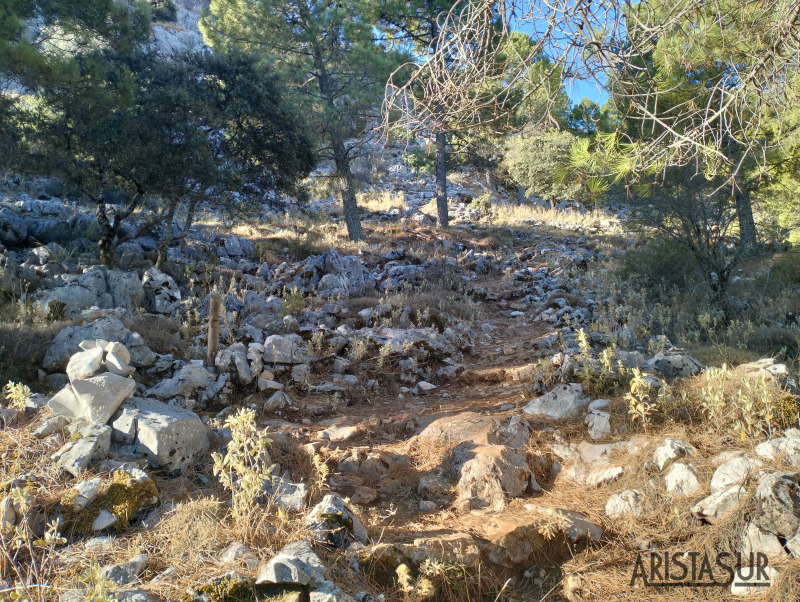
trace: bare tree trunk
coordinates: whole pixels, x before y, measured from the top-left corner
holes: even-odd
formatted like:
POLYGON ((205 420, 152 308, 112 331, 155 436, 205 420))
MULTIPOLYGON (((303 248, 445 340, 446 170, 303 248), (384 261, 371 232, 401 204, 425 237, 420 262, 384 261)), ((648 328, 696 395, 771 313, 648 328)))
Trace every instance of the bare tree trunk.
POLYGON ((449 218, 447 197, 446 148, 447 137, 445 132, 437 132, 435 137, 436 153, 435 171, 436 187, 436 199, 438 218, 438 226, 442 229, 447 229, 449 225, 449 218))
POLYGON ((744 254, 750 254, 756 249, 757 243, 757 232, 754 220, 750 191, 745 188, 737 188, 735 192, 736 209, 739 227, 739 239, 741 252, 744 254))
POLYGON ((366 239, 360 220, 356 198, 355 184, 350 165, 350 160, 343 141, 335 141, 333 147, 337 178, 340 180, 344 219, 348 230, 348 235, 351 240, 358 241, 362 241, 366 239))
POLYGON ((219 329, 220 321, 221 301, 219 295, 215 294, 211 294, 209 298, 209 306, 208 329, 207 342, 206 367, 215 367, 215 360, 219 346, 219 329))

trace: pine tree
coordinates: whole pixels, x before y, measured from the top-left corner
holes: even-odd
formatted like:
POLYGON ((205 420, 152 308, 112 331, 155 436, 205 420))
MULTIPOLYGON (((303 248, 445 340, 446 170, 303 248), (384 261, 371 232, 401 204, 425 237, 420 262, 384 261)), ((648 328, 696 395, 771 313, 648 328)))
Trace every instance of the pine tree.
POLYGON ((371 24, 365 17, 365 7, 357 0, 212 0, 209 10, 201 22, 201 28, 207 41, 216 49, 236 47, 255 54, 281 72, 291 86, 291 94, 320 136, 320 156, 334 162, 336 177, 340 183, 344 217, 351 240, 363 240, 365 236, 360 223, 356 198, 356 185, 351 164, 361 147, 357 139, 364 135, 376 114, 385 81, 399 62, 399 57, 377 42, 371 24))

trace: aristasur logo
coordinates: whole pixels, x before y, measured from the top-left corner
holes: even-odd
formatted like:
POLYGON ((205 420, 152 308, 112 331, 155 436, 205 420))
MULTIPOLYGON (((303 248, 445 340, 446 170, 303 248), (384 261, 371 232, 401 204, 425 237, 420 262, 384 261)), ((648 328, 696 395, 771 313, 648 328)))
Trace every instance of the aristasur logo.
POLYGON ((637 554, 631 577, 630 586, 643 585, 647 587, 707 587, 711 586, 728 587, 733 591, 746 591, 750 588, 770 588, 773 571, 768 565, 767 556, 762 553, 753 553, 746 555, 723 552, 714 555, 692 551, 651 551, 637 554))

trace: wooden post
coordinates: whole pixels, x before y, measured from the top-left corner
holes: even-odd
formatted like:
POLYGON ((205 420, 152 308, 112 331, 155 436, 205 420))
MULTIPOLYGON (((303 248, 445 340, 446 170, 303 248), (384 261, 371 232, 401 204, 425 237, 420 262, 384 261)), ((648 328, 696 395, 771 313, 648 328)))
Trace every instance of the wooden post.
POLYGON ((221 302, 219 295, 211 293, 209 301, 208 334, 207 341, 206 367, 215 367, 215 360, 219 346, 219 330, 221 302))

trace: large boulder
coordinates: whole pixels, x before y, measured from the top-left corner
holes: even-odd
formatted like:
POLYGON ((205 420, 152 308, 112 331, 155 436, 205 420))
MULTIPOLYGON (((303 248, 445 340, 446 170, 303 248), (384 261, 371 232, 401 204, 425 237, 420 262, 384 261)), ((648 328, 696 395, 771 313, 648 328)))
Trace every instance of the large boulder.
POLYGON ((672 379, 678 377, 688 377, 697 374, 703 370, 703 365, 693 356, 687 350, 673 348, 672 349, 659 352, 649 361, 646 367, 657 372, 667 379, 672 379))
POLYGON ((113 300, 113 307, 131 310, 144 307, 145 305, 145 294, 143 285, 136 272, 130 272, 118 270, 112 270, 107 273, 107 290, 113 300))
POLYGON ((309 258, 304 265, 300 272, 300 276, 310 278, 310 284, 320 296, 326 297, 363 295, 368 288, 374 287, 374 283, 369 272, 357 256, 341 256, 335 249, 331 249, 323 255, 309 258))
POLYGON ((299 334, 290 334, 288 335, 272 335, 267 338, 264 344, 263 359, 266 364, 303 364, 313 359, 307 355, 307 344, 299 334))
POLYGON ((181 295, 180 290, 172 277, 162 272, 153 266, 145 272, 142 281, 146 302, 146 307, 148 311, 161 314, 171 314, 179 308, 181 300, 181 295))
POLYGON ((164 400, 168 400, 178 397, 189 399, 195 399, 201 403, 205 403, 213 399, 222 389, 227 381, 227 375, 223 374, 217 377, 210 373, 199 359, 188 363, 176 373, 172 378, 162 381, 147 391, 147 396, 164 400))
POLYGON ((5 207, 0 207, 0 243, 4 245, 14 247, 24 245, 28 235, 28 229, 26 221, 10 209, 5 207))
POLYGON ((119 319, 112 315, 106 315, 87 324, 79 326, 71 326, 64 329, 57 335, 45 355, 42 366, 47 372, 59 372, 64 370, 73 354, 81 350, 80 343, 90 339, 120 342, 130 351, 130 364, 136 368, 152 366, 156 360, 155 354, 146 346, 141 336, 127 329, 119 319))
POLYGON ((462 414, 438 418, 424 428, 415 438, 424 444, 434 443, 454 446, 447 461, 441 470, 442 476, 456 483, 457 500, 470 508, 489 507, 499 510, 507 507, 510 499, 518 497, 531 488, 539 490, 522 448, 528 440, 530 433, 529 424, 516 415, 503 420, 471 413, 462 414))
POLYGON ((121 442, 135 445, 137 452, 146 455, 151 465, 162 468, 171 473, 182 473, 192 464, 199 454, 208 449, 209 443, 206 427, 195 413, 185 409, 149 399, 134 398, 121 406, 112 423, 114 430, 112 434, 114 439, 121 442))

